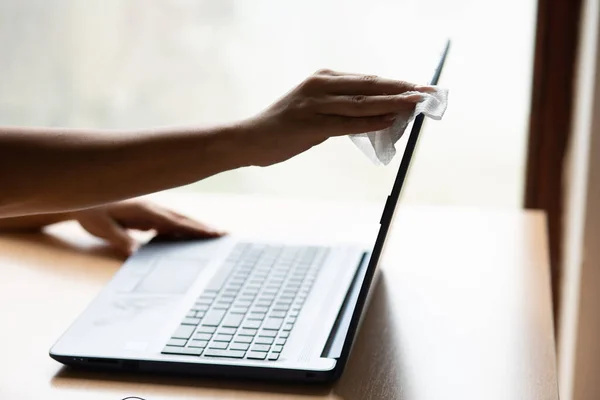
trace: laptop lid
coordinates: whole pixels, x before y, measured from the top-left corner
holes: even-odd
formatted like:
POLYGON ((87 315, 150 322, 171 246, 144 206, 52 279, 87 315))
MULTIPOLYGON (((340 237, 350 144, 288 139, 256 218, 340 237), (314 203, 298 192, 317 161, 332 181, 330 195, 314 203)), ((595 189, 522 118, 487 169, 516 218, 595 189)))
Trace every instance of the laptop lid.
MULTIPOLYGON (((341 337, 340 332, 346 332, 343 342, 331 337, 323 352, 323 357, 338 358, 344 364, 348 356, 369 291, 381 255, 385 247, 387 235, 392 224, 402 188, 409 170, 411 161, 417 145, 424 119, 424 114, 419 114, 414 120, 392 189, 386 200, 380 221, 380 228, 371 255, 366 255, 358 270, 353 284, 347 296, 344 308, 350 308, 355 305, 351 314, 342 309, 334 330, 337 338, 341 337), (362 283, 357 285, 359 279, 362 279, 362 283)), ((437 85, 450 48, 450 41, 448 40, 445 45, 442 54, 430 83, 432 85, 437 85)))

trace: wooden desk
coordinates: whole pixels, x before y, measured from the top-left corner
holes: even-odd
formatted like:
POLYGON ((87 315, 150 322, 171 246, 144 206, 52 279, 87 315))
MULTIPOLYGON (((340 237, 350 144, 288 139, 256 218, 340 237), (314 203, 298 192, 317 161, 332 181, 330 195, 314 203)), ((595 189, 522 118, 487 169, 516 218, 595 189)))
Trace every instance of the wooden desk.
MULTIPOLYGON (((329 399, 482 400, 558 399, 550 297, 545 221, 542 213, 418 207, 404 208, 399 212, 387 246, 382 276, 346 370, 339 382, 332 386, 308 387, 204 380, 199 378, 168 377, 82 372, 63 368, 46 354, 51 345, 118 269, 121 261, 108 249, 70 223, 52 228, 49 235, 7 235, 0 237, 0 345, 2 349, 0 368, 0 399, 79 400, 105 399, 116 400, 135 395, 151 400, 166 399, 280 399, 325 398, 329 399)), ((339 235, 359 234, 364 221, 379 220, 380 207, 241 197, 202 196, 162 199, 177 208, 232 231, 283 231, 291 225, 325 235, 335 232, 340 223, 354 222, 339 235)))

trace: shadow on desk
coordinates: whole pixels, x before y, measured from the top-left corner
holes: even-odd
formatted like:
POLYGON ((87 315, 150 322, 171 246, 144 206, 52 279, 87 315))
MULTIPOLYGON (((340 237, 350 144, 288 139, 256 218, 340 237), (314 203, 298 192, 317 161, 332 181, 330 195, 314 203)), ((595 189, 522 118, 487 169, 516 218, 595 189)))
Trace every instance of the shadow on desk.
POLYGON ((392 316, 388 284, 383 273, 374 294, 367 314, 356 341, 350 359, 340 380, 333 385, 310 385, 219 380, 159 375, 152 375, 124 372, 120 373, 77 370, 72 368, 63 367, 52 379, 52 385, 64 389, 80 386, 90 387, 85 383, 78 385, 75 381, 94 381, 93 385, 98 389, 135 391, 144 385, 144 392, 149 393, 159 392, 164 395, 179 391, 175 388, 187 388, 186 393, 193 393, 194 388, 208 390, 217 397, 220 390, 230 392, 262 392, 269 398, 278 394, 293 397, 297 395, 335 399, 354 400, 371 398, 384 399, 398 398, 402 388, 402 380, 401 371, 397 368, 399 355, 395 345, 393 325, 389 320, 392 316), (390 346, 380 345, 388 342, 390 346))

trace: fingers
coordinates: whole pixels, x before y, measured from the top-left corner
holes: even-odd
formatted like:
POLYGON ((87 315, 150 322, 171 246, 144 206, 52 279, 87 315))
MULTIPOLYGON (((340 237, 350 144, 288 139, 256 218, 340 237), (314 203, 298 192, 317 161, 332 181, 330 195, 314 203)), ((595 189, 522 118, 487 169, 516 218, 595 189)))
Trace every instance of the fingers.
POLYGON ((169 210, 155 206, 153 206, 152 214, 152 221, 155 229, 159 234, 190 237, 207 238, 214 238, 222 236, 227 233, 220 231, 200 222, 185 216, 169 210))
POLYGON ((417 103, 422 100, 422 96, 418 94, 411 94, 409 95, 368 96, 359 95, 355 96, 329 96, 323 99, 320 105, 318 105, 318 110, 319 114, 346 116, 353 117, 365 117, 376 116, 399 113, 403 111, 412 111, 417 103))
POLYGON ((124 253, 124 254, 129 255, 135 251, 136 243, 134 239, 128 235, 125 229, 118 225, 107 213, 96 213, 92 217, 79 220, 82 227, 92 234, 107 241, 124 253))
POLYGON ((415 85, 407 82, 379 77, 374 75, 337 75, 333 70, 331 74, 318 73, 308 78, 304 83, 304 87, 306 91, 342 95, 393 95, 415 90, 415 85))
POLYGON ((323 124, 329 127, 328 131, 331 136, 338 136, 350 134, 355 134, 381 130, 387 128, 393 124, 396 116, 392 114, 387 115, 364 117, 323 116, 324 120, 323 124))

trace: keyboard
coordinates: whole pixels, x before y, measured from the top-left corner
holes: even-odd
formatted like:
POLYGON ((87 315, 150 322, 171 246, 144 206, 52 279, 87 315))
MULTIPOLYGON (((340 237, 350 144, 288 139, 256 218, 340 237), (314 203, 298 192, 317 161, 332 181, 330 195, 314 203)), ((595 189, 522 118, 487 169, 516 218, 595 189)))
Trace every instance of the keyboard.
POLYGON ((246 243, 239 243, 234 247, 222 266, 195 302, 164 348, 162 354, 186 355, 190 356, 277 361, 295 325, 304 304, 319 273, 329 248, 310 246, 276 246, 246 243))

